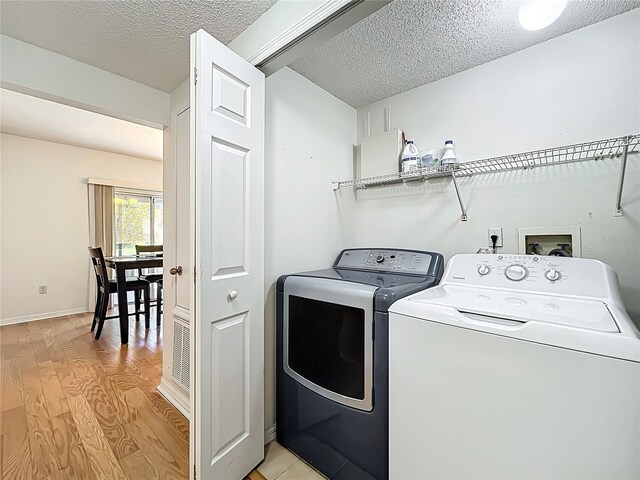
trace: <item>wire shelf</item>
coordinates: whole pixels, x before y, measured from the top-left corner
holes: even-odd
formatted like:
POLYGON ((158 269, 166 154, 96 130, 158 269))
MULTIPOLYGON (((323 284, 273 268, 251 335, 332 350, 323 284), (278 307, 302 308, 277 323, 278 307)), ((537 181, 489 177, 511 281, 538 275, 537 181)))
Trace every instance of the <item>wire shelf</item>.
POLYGON ((545 149, 461 163, 454 168, 440 166, 427 168, 405 173, 396 173, 379 176, 360 178, 343 181, 333 181, 334 188, 352 188, 357 190, 409 182, 419 181, 450 176, 453 178, 533 168, 609 158, 614 158, 640 151, 640 134, 626 136, 545 149))

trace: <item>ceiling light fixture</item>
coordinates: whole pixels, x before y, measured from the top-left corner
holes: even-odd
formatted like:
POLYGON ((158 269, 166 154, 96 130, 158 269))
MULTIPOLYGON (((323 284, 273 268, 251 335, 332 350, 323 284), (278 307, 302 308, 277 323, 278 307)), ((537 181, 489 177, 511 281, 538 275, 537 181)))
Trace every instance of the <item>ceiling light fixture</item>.
POLYGON ((558 19, 564 10, 567 4, 567 0, 524 0, 521 4, 519 10, 519 20, 522 26, 527 30, 539 30, 548 26, 558 19))

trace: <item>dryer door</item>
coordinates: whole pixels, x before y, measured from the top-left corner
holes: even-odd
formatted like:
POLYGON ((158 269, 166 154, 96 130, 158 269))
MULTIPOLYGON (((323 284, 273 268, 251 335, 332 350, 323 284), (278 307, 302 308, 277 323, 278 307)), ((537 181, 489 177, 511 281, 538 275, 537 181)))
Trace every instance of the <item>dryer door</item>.
POLYGON ((373 297, 378 287, 322 278, 302 277, 293 276, 286 279, 284 287, 284 312, 283 331, 284 335, 283 366, 285 372, 306 387, 329 399, 354 408, 368 411, 372 410, 373 366, 373 297))

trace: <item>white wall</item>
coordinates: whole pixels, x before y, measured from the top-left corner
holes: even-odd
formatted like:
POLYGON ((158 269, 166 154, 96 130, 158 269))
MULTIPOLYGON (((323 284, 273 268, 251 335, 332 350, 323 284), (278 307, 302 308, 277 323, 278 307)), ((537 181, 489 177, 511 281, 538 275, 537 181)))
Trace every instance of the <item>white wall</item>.
POLYGON ((0 323, 7 323, 22 318, 44 318, 60 313, 92 310, 93 305, 89 305, 89 261, 87 249, 89 245, 88 194, 87 177, 95 177, 158 185, 162 185, 162 162, 155 161, 10 135, 2 133, 0 147, 0 276, 0 323), (48 294, 38 294, 38 285, 48 285, 48 294))
MULTIPOLYGON (((441 147, 446 139, 455 140, 459 159, 465 161, 640 132, 640 9, 621 15, 458 74, 358 109, 358 138, 364 136, 366 115, 371 115, 371 134, 384 131, 384 108, 391 107, 391 127, 401 128, 422 149, 441 147)), ((469 220, 463 224, 450 180, 431 181, 423 185, 366 190, 357 195, 357 243, 362 246, 390 246, 430 249, 442 252, 447 258, 456 253, 471 252, 487 245, 487 226, 502 226, 504 234, 504 252, 517 252, 517 227, 582 225, 583 256, 596 258, 610 264, 618 273, 627 310, 640 323, 640 156, 630 156, 623 198, 624 217, 613 217, 619 161, 590 162, 543 169, 482 176, 461 180, 461 194, 468 207, 469 220)))
POLYGON ((275 419, 275 282, 280 275, 330 266, 340 250, 355 243, 355 220, 353 216, 353 200, 349 192, 333 192, 330 184, 333 180, 350 176, 352 171, 352 151, 355 140, 355 110, 287 67, 267 78, 266 85, 265 222, 265 410, 265 428, 273 427, 275 419))

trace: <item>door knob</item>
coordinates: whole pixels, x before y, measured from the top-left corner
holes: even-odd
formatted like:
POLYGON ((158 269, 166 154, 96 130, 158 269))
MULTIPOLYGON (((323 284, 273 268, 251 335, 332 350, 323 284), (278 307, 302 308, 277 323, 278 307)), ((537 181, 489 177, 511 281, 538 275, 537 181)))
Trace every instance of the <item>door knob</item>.
POLYGON ((171 268, 169 272, 172 275, 182 275, 183 271, 183 268, 180 266, 172 268, 171 268))
POLYGON ((238 294, 239 293, 235 290, 231 290, 228 295, 231 301, 237 298, 238 294))

